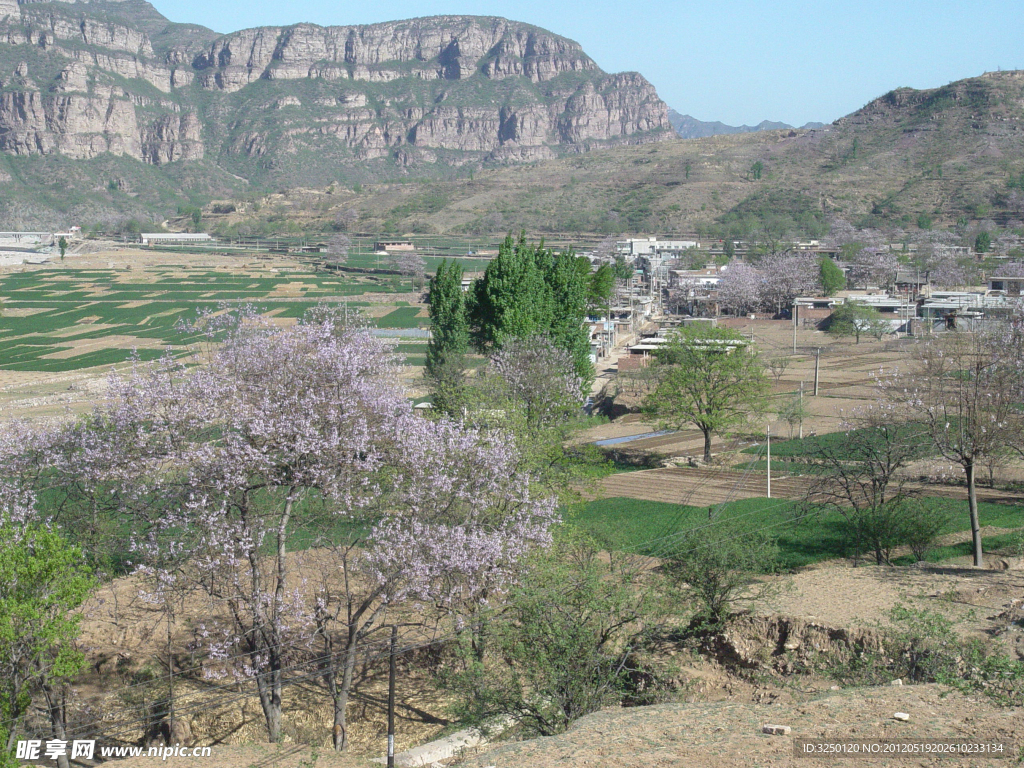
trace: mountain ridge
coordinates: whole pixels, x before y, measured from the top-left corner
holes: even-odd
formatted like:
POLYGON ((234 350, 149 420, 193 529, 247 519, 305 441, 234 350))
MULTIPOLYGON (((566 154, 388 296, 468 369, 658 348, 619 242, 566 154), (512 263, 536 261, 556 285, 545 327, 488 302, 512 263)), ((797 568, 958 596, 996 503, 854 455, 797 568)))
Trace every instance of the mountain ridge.
MULTIPOLYGON (((753 126, 746 125, 736 126, 731 126, 719 121, 702 121, 689 115, 684 115, 671 108, 667 111, 669 120, 676 133, 683 139, 700 138, 716 135, 728 135, 740 133, 750 133, 768 130, 794 129, 794 126, 781 122, 765 120, 753 126)), ((824 127, 825 123, 815 122, 808 122, 800 129, 815 129, 824 127)))
POLYGON ((652 85, 637 73, 604 73, 576 42, 534 26, 497 17, 447 15, 375 24, 325 27, 307 23, 245 29, 220 35, 201 26, 171 23, 144 0, 41 3, 0 0, 0 152, 8 159, 6 173, 16 181, 19 169, 45 183, 45 168, 67 158, 77 164, 64 170, 72 177, 80 177, 113 208, 144 208, 219 194, 236 194, 246 185, 280 187, 337 182, 349 184, 415 175, 444 176, 484 165, 533 161, 609 146, 674 139, 664 105, 652 85), (153 175, 124 159, 164 168, 160 196, 146 191, 137 179, 153 175), (139 204, 100 192, 111 185, 139 204), (11 158, 50 158, 45 162, 15 162, 11 158))
MULTIPOLYGON (((415 185, 377 184, 355 193, 342 190, 318 199, 311 190, 303 191, 304 199, 322 202, 330 210, 356 210, 361 231, 483 234, 525 230, 539 234, 605 234, 699 232, 706 236, 754 238, 763 227, 809 237, 823 237, 832 218, 841 218, 862 227, 910 230, 986 221, 1024 231, 1024 71, 989 73, 927 90, 897 89, 878 97, 857 111, 819 129, 782 129, 613 148, 602 152, 568 156, 526 166, 490 169, 477 174, 475 178, 415 185)), ((258 231, 270 223, 256 210, 222 221, 232 231, 258 231)), ((285 198, 274 198, 310 231, 319 227, 314 201, 308 214, 285 198)))

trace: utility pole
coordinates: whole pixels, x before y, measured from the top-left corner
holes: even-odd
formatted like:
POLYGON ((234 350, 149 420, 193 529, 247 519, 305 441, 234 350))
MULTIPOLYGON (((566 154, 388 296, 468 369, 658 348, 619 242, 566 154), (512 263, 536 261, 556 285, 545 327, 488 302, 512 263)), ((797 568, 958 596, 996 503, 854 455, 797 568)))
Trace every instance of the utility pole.
POLYGON ((797 320, 798 307, 797 303, 794 301, 792 312, 793 312, 793 354, 796 355, 797 351, 797 330, 798 318, 797 320))
POLYGON ((397 625, 392 625, 391 630, 389 665, 388 702, 387 768, 394 768, 395 764, 394 744, 395 738, 395 726, 394 722, 395 700, 396 660, 397 651, 398 629, 397 625))
POLYGON ((800 415, 799 424, 799 439, 803 439, 803 423, 802 425, 803 417, 803 381, 800 381, 799 390, 799 411, 800 415))
POLYGON ((820 348, 816 348, 814 376, 814 384, 813 395, 818 397, 819 389, 819 372, 820 352, 820 348))

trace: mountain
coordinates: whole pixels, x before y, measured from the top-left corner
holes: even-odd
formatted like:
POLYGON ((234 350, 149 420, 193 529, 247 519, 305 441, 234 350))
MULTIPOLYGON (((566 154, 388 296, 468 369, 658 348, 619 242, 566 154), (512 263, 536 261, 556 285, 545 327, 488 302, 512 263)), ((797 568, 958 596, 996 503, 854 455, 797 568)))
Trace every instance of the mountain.
MULTIPOLYGON (((603 152, 563 157, 525 167, 490 169, 467 179, 402 185, 378 184, 356 193, 344 190, 320 201, 327 207, 354 208, 363 215, 359 228, 406 232, 503 232, 523 228, 532 233, 706 232, 727 227, 743 232, 768 219, 781 219, 806 232, 820 233, 827 218, 835 216, 866 226, 893 226, 911 230, 929 220, 936 226, 990 218, 1000 223, 1024 220, 1024 72, 994 72, 929 90, 895 89, 825 128, 764 131, 613 148, 603 152)), ((246 226, 265 226, 264 213, 256 212, 245 220, 246 226)))
POLYGON ((310 24, 248 29, 223 36, 199 26, 171 23, 143 0, 93 0, 89 2, 0 1, 0 178, 9 177, 8 197, 0 201, 0 220, 47 219, 59 210, 79 218, 124 212, 142 215, 211 196, 249 194, 262 189, 453 175, 479 166, 539 160, 616 145, 655 142, 673 138, 666 107, 650 84, 638 73, 605 74, 575 42, 530 25, 494 17, 442 16, 362 26, 322 27, 310 24))
POLYGON ((755 126, 730 126, 718 121, 702 121, 688 115, 683 115, 672 109, 668 109, 668 118, 673 128, 680 137, 685 139, 700 138, 717 135, 723 135, 754 132, 768 130, 788 129, 794 127, 784 123, 765 120, 755 126))
MULTIPOLYGON (((771 130, 790 129, 794 127, 785 123, 765 120, 754 126, 730 126, 719 121, 701 121, 688 115, 683 115, 672 109, 668 109, 668 118, 673 128, 680 137, 685 139, 700 138, 717 135, 723 135, 771 130)), ((823 127, 824 123, 816 122, 810 122, 801 127, 805 129, 814 129, 823 127)))

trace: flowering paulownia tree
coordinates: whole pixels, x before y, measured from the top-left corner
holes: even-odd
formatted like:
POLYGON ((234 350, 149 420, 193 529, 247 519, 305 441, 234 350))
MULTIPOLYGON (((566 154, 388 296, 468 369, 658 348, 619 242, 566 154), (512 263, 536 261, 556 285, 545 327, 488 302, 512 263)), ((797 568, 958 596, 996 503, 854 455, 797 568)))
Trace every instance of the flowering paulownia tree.
POLYGON ((764 280, 760 271, 754 267, 739 261, 733 261, 723 269, 718 287, 718 297, 721 307, 736 314, 740 314, 757 309, 759 305, 764 280))
POLYGON ((556 346, 546 338, 538 336, 524 339, 515 338, 507 342, 491 359, 491 370, 501 382, 504 396, 522 407, 527 427, 535 430, 566 423, 579 414, 583 399, 584 383, 574 371, 572 359, 566 351, 556 346))
POLYGON ((974 566, 984 564, 976 489, 978 468, 985 460, 1010 448, 1020 450, 1024 425, 1020 405, 1024 398, 1024 330, 1017 320, 976 333, 958 332, 922 344, 915 351, 913 367, 904 372, 896 372, 882 379, 886 403, 897 405, 923 426, 924 432, 938 454, 963 468, 968 494, 968 508, 972 532, 974 566))
POLYGON ((894 285, 899 265, 899 261, 895 254, 875 248, 863 248, 851 259, 848 275, 851 284, 860 287, 876 286, 882 288, 889 288, 894 285))
POLYGON ((123 521, 130 522, 136 562, 163 584, 204 593, 210 600, 209 616, 197 625, 196 640, 223 673, 254 681, 272 742, 282 736, 282 694, 289 666, 308 662, 312 648, 325 641, 332 653, 315 657, 335 703, 335 747, 346 746, 345 706, 355 661, 354 649, 382 624, 390 607, 414 599, 455 613, 484 600, 514 576, 518 559, 533 545, 544 544, 555 512, 553 499, 533 498, 530 480, 515 469, 513 450, 497 435, 486 437, 453 421, 420 419, 398 387, 395 358, 370 333, 333 321, 329 313, 282 331, 245 312, 206 318, 203 324, 211 340, 206 365, 188 368, 168 358, 112 382, 110 400, 75 429, 57 430, 39 443, 38 464, 54 457, 46 476, 62 473, 54 463, 69 453, 60 440, 69 433, 88 448, 89 461, 77 461, 74 470, 90 472, 89 487, 116 488, 123 521))
POLYGON ((777 313, 791 306, 796 297, 815 295, 821 290, 819 258, 812 254, 796 254, 766 257, 759 266, 764 277, 759 298, 762 305, 777 313))

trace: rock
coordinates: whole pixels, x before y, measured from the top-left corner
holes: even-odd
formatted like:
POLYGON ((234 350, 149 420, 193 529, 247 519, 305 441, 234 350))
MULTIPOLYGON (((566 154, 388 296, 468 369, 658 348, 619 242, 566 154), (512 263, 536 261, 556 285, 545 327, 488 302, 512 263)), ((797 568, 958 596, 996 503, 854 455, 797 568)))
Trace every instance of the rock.
POLYGON ((892 681, 891 681, 890 685, 893 686, 900 686, 904 685, 902 679, 896 679, 892 681))
POLYGON ((893 714, 893 719, 903 722, 909 721, 910 717, 908 713, 898 712, 893 714))
MULTIPOLYGON (((0 32, 16 57, 18 46, 31 47, 33 57, 54 53, 56 79, 38 86, 28 80, 29 67, 25 60, 16 65, 15 79, 0 95, 0 151, 15 155, 62 155, 72 159, 89 159, 105 154, 126 156, 154 165, 204 159, 208 141, 216 140, 218 153, 280 162, 300 151, 345 152, 355 163, 382 157, 404 168, 438 162, 438 150, 472 153, 475 161, 518 163, 558 156, 558 147, 586 151, 604 144, 632 144, 674 139, 665 106, 650 83, 637 73, 605 74, 574 41, 526 24, 491 17, 443 16, 359 26, 322 27, 311 24, 262 28, 176 41, 169 26, 164 54, 157 56, 147 33, 154 20, 139 25, 90 16, 87 3, 76 20, 44 12, 37 4, 0 0, 0 15, 19 15, 20 23, 0 32), (268 104, 261 88, 231 100, 225 96, 266 80, 316 81, 314 100, 287 93, 268 104), (405 80, 418 92, 429 81, 430 99, 402 101, 374 84, 405 80), (468 79, 479 83, 476 88, 450 87, 468 79), (140 79, 158 89, 132 87, 140 79), (196 96, 197 87, 214 93, 196 96)), ((50 71, 33 65, 32 74, 50 71)))
MULTIPOLYGON (((480 731, 471 728, 453 733, 447 736, 405 751, 395 755, 395 765, 399 768, 429 768, 443 760, 447 760, 468 749, 486 744, 487 740, 480 731)), ((492 725, 496 732, 500 733, 512 724, 512 720, 503 720, 492 725)), ((385 758, 372 758, 371 763, 386 763, 385 758)))
POLYGON ((193 740, 193 736, 191 726, 189 722, 182 718, 175 718, 172 723, 169 730, 169 745, 175 745, 190 746, 193 740))
POLYGON ((790 735, 791 731, 791 727, 789 726, 767 724, 762 727, 762 733, 770 735, 790 735))

